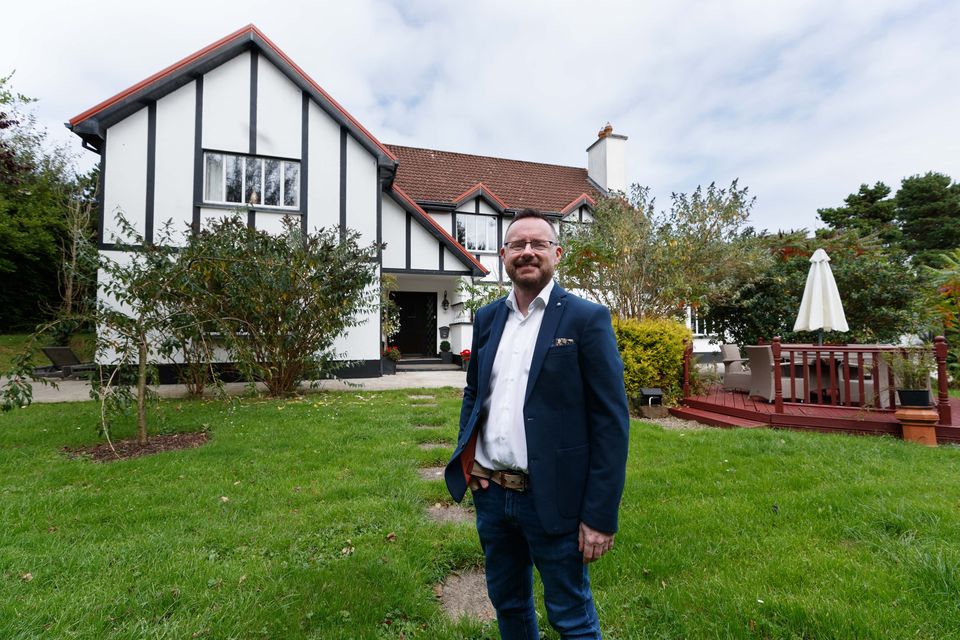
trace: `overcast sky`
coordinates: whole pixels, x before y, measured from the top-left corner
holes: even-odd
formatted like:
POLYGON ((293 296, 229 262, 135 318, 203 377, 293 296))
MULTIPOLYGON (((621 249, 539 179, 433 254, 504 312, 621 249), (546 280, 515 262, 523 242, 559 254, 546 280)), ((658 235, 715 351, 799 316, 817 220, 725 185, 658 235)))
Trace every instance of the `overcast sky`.
POLYGON ((903 177, 933 170, 960 178, 960 2, 889 0, 633 2, 368 0, 296 2, 168 0, 164 2, 32 0, 3 7, 4 30, 0 43, 0 75, 15 70, 14 89, 37 99, 36 112, 56 140, 68 142, 88 166, 95 158, 61 124, 69 118, 250 22, 257 26, 383 142, 586 167, 586 148, 607 121, 627 137, 628 181, 651 186, 659 208, 668 206, 671 191, 691 192, 698 184, 728 185, 735 177, 758 198, 750 220, 757 228, 816 228, 816 208, 838 205, 862 183, 882 180, 896 189, 903 177))

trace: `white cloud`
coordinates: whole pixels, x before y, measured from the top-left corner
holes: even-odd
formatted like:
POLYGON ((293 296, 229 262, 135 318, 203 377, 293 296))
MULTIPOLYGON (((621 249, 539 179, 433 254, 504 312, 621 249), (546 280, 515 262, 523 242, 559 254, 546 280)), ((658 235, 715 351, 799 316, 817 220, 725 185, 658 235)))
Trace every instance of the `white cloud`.
POLYGON ((113 1, 90 2, 80 11, 75 3, 37 0, 4 11, 10 28, 0 46, 0 60, 16 70, 15 88, 39 99, 38 113, 58 139, 79 144, 60 124, 74 115, 249 22, 255 23, 381 140, 389 142, 581 166, 597 130, 608 120, 629 137, 629 179, 651 186, 663 206, 672 191, 689 191, 712 180, 723 186, 736 177, 758 197, 753 220, 758 227, 815 227, 817 207, 836 206, 862 183, 883 180, 895 188, 903 176, 938 169, 960 180, 960 86, 954 80, 960 57, 954 26, 960 23, 960 4, 945 2, 858 2, 847 0, 638 3, 527 0, 454 3, 436 0, 288 3, 170 1, 161 5, 113 1))

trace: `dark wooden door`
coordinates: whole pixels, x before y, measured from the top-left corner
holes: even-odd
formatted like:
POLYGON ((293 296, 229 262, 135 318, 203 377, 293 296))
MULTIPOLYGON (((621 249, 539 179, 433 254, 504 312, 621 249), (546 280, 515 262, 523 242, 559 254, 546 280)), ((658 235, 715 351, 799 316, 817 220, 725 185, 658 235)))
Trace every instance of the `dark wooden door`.
POLYGON ((403 356, 435 356, 436 346, 436 292, 406 292, 398 291, 391 294, 399 309, 400 315, 400 329, 394 340, 403 356))

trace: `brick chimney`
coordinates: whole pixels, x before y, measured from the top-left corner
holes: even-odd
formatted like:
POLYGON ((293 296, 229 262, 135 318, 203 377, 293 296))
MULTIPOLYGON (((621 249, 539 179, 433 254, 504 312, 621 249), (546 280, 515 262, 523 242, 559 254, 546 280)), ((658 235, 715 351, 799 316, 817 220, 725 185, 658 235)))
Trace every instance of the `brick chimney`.
POLYGON ((612 125, 608 122, 598 133, 598 139, 587 148, 588 158, 588 177, 604 190, 625 192, 627 188, 626 167, 626 146, 627 136, 614 134, 612 125))

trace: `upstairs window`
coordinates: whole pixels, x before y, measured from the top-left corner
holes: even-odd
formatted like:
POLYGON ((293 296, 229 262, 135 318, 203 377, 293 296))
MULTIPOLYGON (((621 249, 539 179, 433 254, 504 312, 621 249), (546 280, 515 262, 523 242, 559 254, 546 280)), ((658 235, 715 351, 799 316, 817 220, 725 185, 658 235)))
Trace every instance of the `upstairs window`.
POLYGON ((246 204, 258 206, 294 209, 299 208, 300 165, 298 161, 211 152, 204 152, 204 202, 231 204, 246 204))
POLYGON ((456 213, 456 222, 457 241, 469 251, 480 252, 497 252, 499 248, 499 239, 497 231, 497 218, 493 216, 465 214, 456 213))

